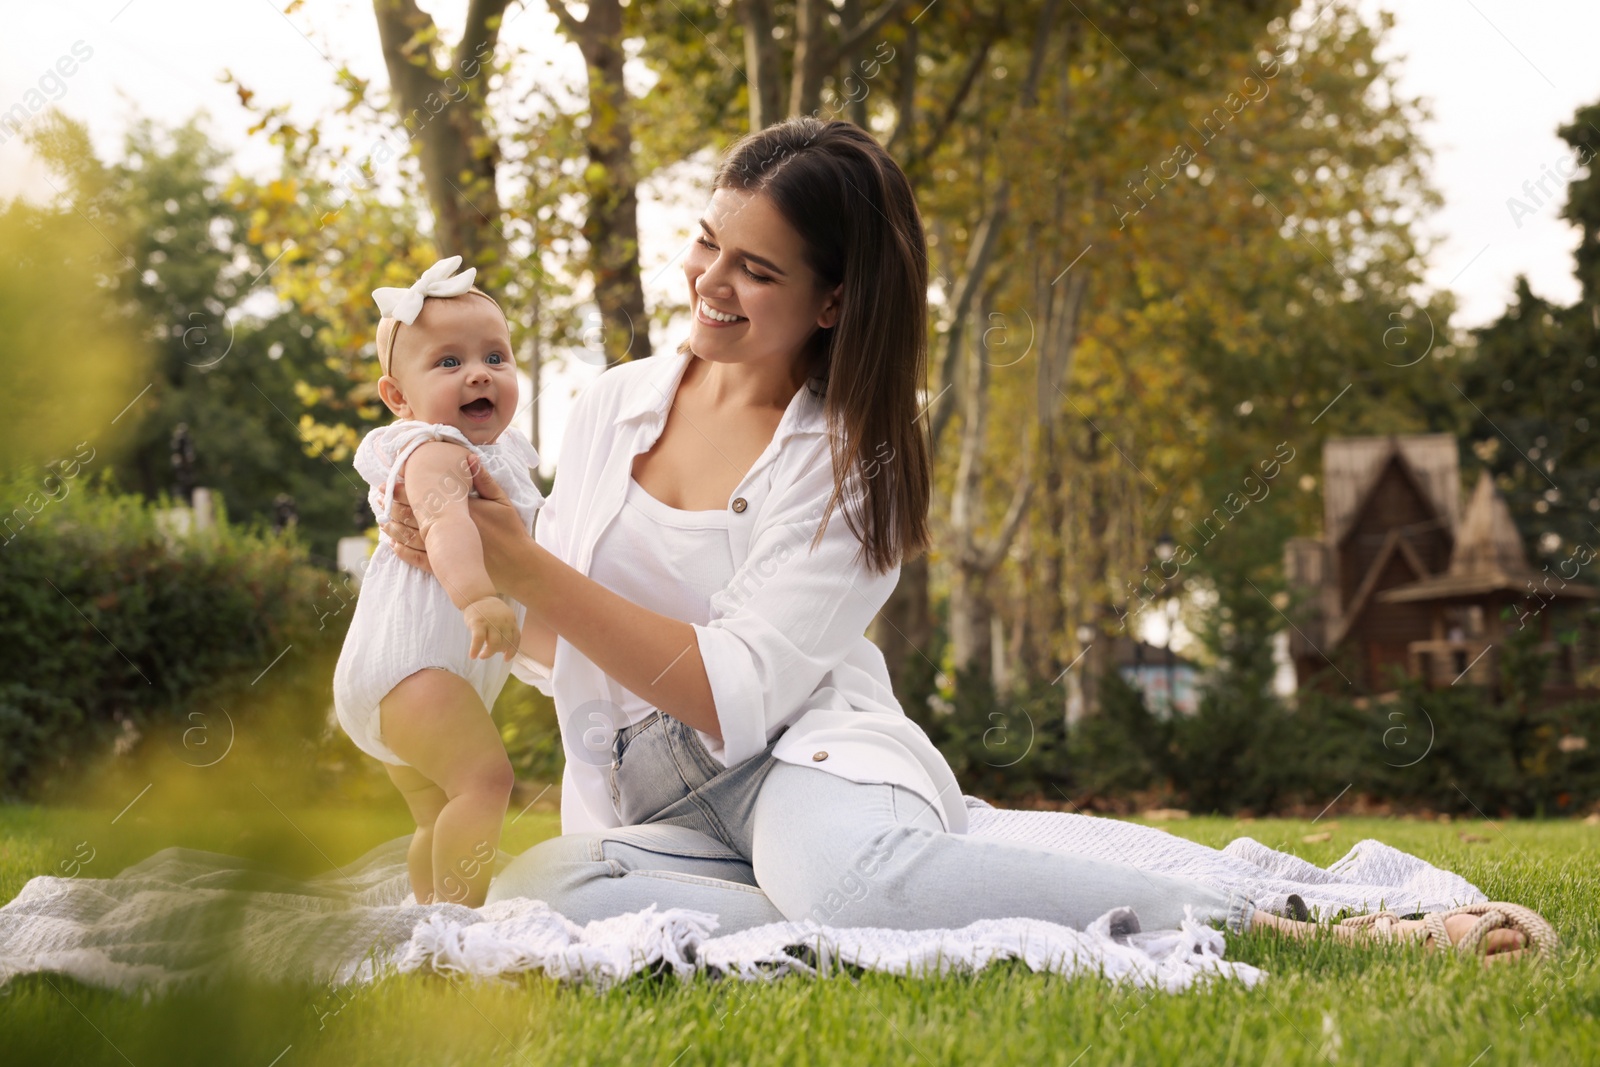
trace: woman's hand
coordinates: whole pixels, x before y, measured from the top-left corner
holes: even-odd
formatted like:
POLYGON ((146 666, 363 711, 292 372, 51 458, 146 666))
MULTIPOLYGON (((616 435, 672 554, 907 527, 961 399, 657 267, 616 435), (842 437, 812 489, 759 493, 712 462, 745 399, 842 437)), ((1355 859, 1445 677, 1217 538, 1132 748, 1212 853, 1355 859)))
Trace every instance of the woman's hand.
MULTIPOLYGON (((497 590, 507 592, 517 576, 518 568, 528 558, 527 549, 533 541, 515 507, 475 454, 469 454, 468 462, 473 473, 472 486, 480 496, 468 498, 469 514, 477 527, 483 549, 485 568, 497 590)), ((407 503, 404 483, 396 484, 394 500, 390 507, 391 521, 380 528, 392 539, 398 559, 433 574, 415 512, 407 503)))
MULTIPOLYGON (((391 539, 396 556, 404 562, 431 574, 433 569, 427 555, 423 536, 418 526, 415 514, 407 502, 404 483, 398 483, 395 488, 394 500, 390 506, 391 521, 381 526, 381 530, 391 539)), ((379 497, 381 503, 384 492, 380 486, 379 497)))
POLYGON ((469 514, 477 527, 482 546, 485 568, 496 589, 503 593, 509 592, 533 558, 533 540, 520 515, 503 490, 474 455, 469 458, 473 466, 473 487, 479 495, 468 499, 469 514))

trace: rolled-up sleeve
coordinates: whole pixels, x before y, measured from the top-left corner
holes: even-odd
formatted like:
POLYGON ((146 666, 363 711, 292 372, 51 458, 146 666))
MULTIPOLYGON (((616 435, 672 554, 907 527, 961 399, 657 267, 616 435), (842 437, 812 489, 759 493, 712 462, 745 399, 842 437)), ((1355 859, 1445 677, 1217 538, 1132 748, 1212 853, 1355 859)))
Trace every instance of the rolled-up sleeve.
MULTIPOLYGON (((535 542, 560 558, 559 535, 556 526, 559 508, 556 502, 557 491, 553 485, 551 492, 546 498, 536 517, 533 534, 535 542)), ((551 671, 537 661, 519 651, 512 659, 511 674, 519 680, 537 689, 546 696, 554 697, 554 683, 551 671)))
MULTIPOLYGON (((534 541, 557 558, 570 563, 569 550, 572 539, 565 500, 559 488, 562 483, 559 473, 536 515, 533 533, 534 541)), ((593 421, 591 413, 597 383, 593 382, 575 398, 563 436, 560 454, 569 469, 582 471, 593 421)), ((534 687, 547 696, 554 697, 553 662, 548 670, 536 661, 519 653, 513 660, 512 674, 521 681, 534 687)), ((561 640, 558 635, 557 644, 558 650, 561 640)))
POLYGON ((834 485, 826 436, 818 436, 800 459, 798 474, 787 484, 775 485, 746 559, 725 588, 711 597, 712 619, 694 629, 711 688, 724 744, 724 760, 730 766, 762 751, 772 733, 801 714, 823 678, 845 658, 894 589, 901 571, 898 564, 883 574, 874 573, 866 562, 862 543, 849 526, 842 508, 836 508, 819 543, 811 547, 834 485))

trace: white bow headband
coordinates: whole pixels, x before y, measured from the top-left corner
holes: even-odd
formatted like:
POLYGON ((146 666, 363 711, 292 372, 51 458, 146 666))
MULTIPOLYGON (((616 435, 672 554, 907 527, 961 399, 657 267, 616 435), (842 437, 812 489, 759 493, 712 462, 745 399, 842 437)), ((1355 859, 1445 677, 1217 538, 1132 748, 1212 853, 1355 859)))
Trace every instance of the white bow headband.
MULTIPOLYGON (((458 274, 451 275, 461 264, 462 256, 456 255, 439 261, 429 268, 409 288, 381 287, 373 290, 372 296, 383 317, 405 325, 413 324, 427 297, 443 298, 460 296, 472 291, 476 268, 469 268, 458 274)), ((387 337, 380 321, 378 350, 383 371, 388 374, 388 355, 397 325, 389 328, 387 337)))
POLYGON ((408 288, 381 287, 373 290, 372 295, 384 317, 393 318, 407 325, 413 324, 427 297, 455 297, 470 292, 475 276, 475 267, 451 276, 463 259, 459 254, 439 261, 429 268, 408 288))

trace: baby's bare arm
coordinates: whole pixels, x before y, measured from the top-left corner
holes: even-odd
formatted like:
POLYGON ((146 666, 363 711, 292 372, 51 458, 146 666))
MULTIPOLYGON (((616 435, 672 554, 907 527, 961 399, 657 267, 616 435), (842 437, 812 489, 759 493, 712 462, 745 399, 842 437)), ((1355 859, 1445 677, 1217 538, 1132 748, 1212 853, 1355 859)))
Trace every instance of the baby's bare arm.
POLYGON ((404 473, 408 501, 415 513, 420 531, 425 541, 431 567, 458 610, 498 593, 485 568, 481 539, 466 507, 471 480, 467 448, 448 441, 432 441, 418 447, 408 459, 404 473))

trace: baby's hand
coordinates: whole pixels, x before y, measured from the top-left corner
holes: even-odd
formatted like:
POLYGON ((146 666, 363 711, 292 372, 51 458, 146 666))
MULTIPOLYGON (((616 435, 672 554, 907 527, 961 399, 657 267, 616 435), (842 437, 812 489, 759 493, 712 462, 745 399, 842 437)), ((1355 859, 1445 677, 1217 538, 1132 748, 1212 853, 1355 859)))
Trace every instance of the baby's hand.
POLYGON ((521 642, 514 609, 502 599, 491 596, 477 600, 463 609, 463 616, 471 631, 470 658, 490 658, 497 653, 503 653, 507 661, 514 656, 521 642))

